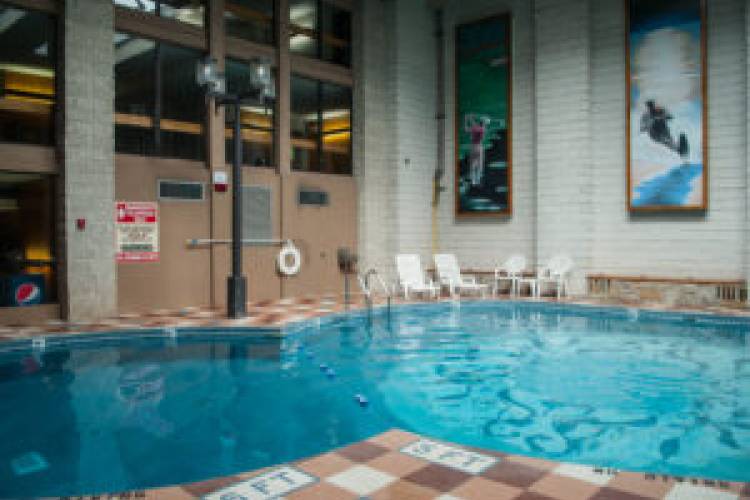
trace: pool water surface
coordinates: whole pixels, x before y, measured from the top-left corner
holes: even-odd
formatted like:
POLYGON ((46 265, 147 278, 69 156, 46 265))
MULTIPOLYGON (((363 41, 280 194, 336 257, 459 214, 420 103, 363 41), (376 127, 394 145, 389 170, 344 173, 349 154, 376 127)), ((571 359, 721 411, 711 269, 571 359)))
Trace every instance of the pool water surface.
POLYGON ((525 303, 468 302, 460 305, 445 303, 394 308, 390 315, 383 310, 306 322, 289 328, 284 336, 217 331, 181 331, 176 337, 162 331, 84 336, 48 341, 44 349, 8 344, 0 347, 0 399, 4 413, 0 423, 0 497, 85 494, 118 491, 203 480, 309 456, 365 438, 394 427, 453 442, 512 453, 630 470, 741 481, 750 481, 750 341, 747 321, 699 315, 640 313, 626 310, 525 303))

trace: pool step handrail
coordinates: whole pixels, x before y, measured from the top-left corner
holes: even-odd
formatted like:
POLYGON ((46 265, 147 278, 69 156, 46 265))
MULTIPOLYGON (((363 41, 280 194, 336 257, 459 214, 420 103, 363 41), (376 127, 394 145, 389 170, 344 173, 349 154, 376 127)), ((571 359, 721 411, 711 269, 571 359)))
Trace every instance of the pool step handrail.
POLYGON ((381 288, 387 299, 387 309, 390 314, 392 294, 388 286, 376 269, 372 268, 363 274, 358 275, 359 284, 364 296, 369 311, 371 311, 373 306, 373 294, 374 290, 370 280, 374 277, 377 285, 381 288))

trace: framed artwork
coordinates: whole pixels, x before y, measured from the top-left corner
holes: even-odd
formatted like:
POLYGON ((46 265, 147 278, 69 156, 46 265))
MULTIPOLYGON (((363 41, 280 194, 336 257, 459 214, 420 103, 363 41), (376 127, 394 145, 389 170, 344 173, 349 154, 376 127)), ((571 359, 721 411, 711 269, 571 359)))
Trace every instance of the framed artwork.
POLYGON ((708 205, 707 124, 706 101, 706 29, 704 0, 626 0, 626 12, 628 19, 626 59, 627 63, 628 101, 627 147, 628 165, 628 207, 630 211, 679 211, 706 210, 708 205))
POLYGON ((455 34, 455 195, 457 216, 487 216, 510 215, 512 211, 512 165, 511 142, 512 106, 511 19, 509 13, 457 26, 455 34))

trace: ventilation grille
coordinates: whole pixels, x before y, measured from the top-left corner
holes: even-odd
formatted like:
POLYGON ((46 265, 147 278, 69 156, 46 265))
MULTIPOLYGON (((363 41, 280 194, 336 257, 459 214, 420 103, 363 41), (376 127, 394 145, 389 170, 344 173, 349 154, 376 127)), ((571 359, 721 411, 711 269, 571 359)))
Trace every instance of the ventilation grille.
POLYGON ((269 240, 273 238, 273 232, 271 216, 271 193, 270 188, 262 186, 243 186, 242 190, 243 218, 242 224, 243 228, 243 239, 264 240, 269 240))
POLYGON ((298 193, 298 203, 302 205, 326 206, 329 202, 329 198, 328 193, 323 191, 311 189, 301 188, 298 193))
POLYGON ((170 180, 158 180, 158 185, 157 187, 159 200, 181 201, 204 201, 204 185, 202 182, 192 181, 170 180))

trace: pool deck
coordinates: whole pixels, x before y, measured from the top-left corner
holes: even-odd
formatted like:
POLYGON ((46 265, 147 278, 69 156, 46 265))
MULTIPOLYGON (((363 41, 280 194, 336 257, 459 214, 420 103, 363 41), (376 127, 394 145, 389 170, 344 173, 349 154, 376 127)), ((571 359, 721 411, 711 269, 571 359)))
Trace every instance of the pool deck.
MULTIPOLYGON (((327 295, 251 303, 247 306, 247 318, 234 320, 226 318, 225 310, 191 307, 175 310, 157 310, 140 313, 129 313, 93 322, 69 322, 53 320, 37 325, 0 325, 0 340, 20 340, 38 336, 89 333, 98 332, 166 328, 238 328, 263 327, 280 328, 290 323, 342 312, 347 309, 358 310, 366 307, 361 298, 346 307, 341 296, 327 295)), ((723 307, 685 308, 654 304, 644 305, 630 304, 609 300, 574 298, 557 299, 548 297, 535 299, 521 297, 511 299, 515 301, 534 303, 557 303, 578 305, 637 308, 641 310, 690 313, 709 313, 750 319, 750 309, 746 307, 723 307)), ((429 301, 406 301, 402 299, 393 299, 393 305, 424 303, 429 301)), ((499 301, 508 301, 506 296, 502 298, 492 298, 480 299, 469 296, 470 300, 499 301)), ((432 302, 451 302, 449 298, 442 298, 432 302)), ((377 300, 375 306, 384 306, 384 300, 377 300)))
POLYGON ((313 457, 256 471, 196 483, 157 489, 125 492, 95 497, 69 497, 92 499, 112 498, 174 500, 204 498, 210 500, 262 500, 280 498, 292 500, 615 500, 743 500, 750 499, 750 484, 630 472, 563 463, 460 446, 394 429, 355 444, 313 457))
MULTIPOLYGON (((450 500, 625 500, 654 499, 681 500, 750 500, 750 484, 632 472, 562 463, 477 449, 434 440, 396 429, 361 442, 314 457, 272 467, 196 483, 157 489, 113 493, 84 497, 62 497, 70 499, 149 499, 170 500, 199 498, 230 500, 262 500, 276 498, 295 500, 416 500, 427 499, 450 500)), ((142 314, 124 314, 114 318, 91 323, 70 323, 55 321, 35 326, 13 325, 0 327, 0 340, 18 340, 48 335, 61 335, 114 330, 199 327, 215 328, 280 327, 293 322, 337 313, 347 310, 340 297, 326 296, 255 303, 248 308, 248 318, 228 321, 222 311, 194 308, 171 311, 160 310, 142 314)), ((584 305, 637 307, 642 310, 657 311, 710 313, 736 317, 750 317, 749 309, 718 307, 697 309, 673 308, 658 305, 640 306, 595 300, 566 299, 559 302, 584 305)), ((363 308, 362 302, 348 306, 354 310, 363 308)), ((395 304, 414 303, 396 299, 395 304)), ((553 298, 540 301, 558 303, 553 298)))

